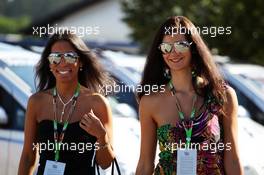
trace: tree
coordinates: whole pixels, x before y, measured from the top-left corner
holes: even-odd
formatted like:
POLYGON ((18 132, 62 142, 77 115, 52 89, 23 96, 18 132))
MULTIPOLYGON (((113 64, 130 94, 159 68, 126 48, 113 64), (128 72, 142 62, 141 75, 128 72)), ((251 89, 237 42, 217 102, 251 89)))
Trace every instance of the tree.
POLYGON ((13 33, 13 34, 18 32, 21 28, 25 27, 30 24, 30 19, 26 16, 25 16, 18 18, 12 18, 8 17, 0 16, 0 33, 13 33))
POLYGON ((127 16, 123 19, 132 29, 131 37, 135 40, 139 42, 142 51, 146 51, 149 47, 152 41, 156 31, 162 22, 164 22, 167 17, 174 15, 182 15, 188 17, 195 25, 201 29, 206 27, 213 31, 222 27, 224 28, 225 34, 218 34, 214 37, 214 35, 210 34, 205 35, 201 34, 211 49, 215 47, 218 51, 218 54, 224 55, 228 55, 235 60, 239 60, 241 62, 250 62, 264 65, 264 57, 263 59, 264 52, 263 48, 264 34, 263 27, 264 29, 264 12, 262 8, 264 5, 264 1, 258 0, 235 0, 231 1, 227 0, 204 0, 196 1, 186 0, 182 1, 168 0, 157 0, 153 1, 149 0, 121 0, 123 10, 127 16), (231 30, 231 34, 228 34, 227 28, 231 30))
POLYGON ((18 34, 22 28, 23 28, 32 23, 32 21, 36 21, 43 18, 48 15, 54 12, 59 11, 57 10, 74 2, 83 1, 81 0, 56 0, 58 1, 51 0, 25 0, 21 1, 15 0, 0 0, 0 34, 3 33, 14 33, 18 34))

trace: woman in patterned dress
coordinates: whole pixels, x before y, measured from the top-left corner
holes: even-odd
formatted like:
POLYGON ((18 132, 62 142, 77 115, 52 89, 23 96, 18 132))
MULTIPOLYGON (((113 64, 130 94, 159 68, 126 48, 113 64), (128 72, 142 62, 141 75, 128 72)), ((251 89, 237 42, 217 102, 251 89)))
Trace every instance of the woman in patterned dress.
MULTIPOLYGON (((157 85, 160 87, 159 92, 148 94, 144 92, 138 94, 140 101, 141 145, 140 157, 135 175, 174 175, 180 172, 184 169, 179 169, 178 153, 185 143, 185 148, 197 150, 195 158, 196 162, 192 168, 195 168, 191 174, 206 175, 239 175, 243 174, 238 152, 237 129, 237 112, 238 104, 236 94, 232 88, 225 84, 222 77, 218 71, 209 50, 200 36, 199 32, 192 22, 185 17, 181 16, 174 16, 167 19, 160 27, 155 37, 147 58, 142 80, 141 85, 157 85), (155 167, 155 160, 157 141, 158 141, 160 151, 158 164, 155 167)), ((181 163, 182 168, 184 163, 181 163)))

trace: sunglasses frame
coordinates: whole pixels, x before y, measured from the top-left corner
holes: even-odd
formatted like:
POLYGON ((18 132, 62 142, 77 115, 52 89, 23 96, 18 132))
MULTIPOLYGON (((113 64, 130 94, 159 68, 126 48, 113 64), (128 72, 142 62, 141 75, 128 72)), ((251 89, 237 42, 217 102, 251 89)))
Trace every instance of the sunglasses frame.
POLYGON ((48 59, 50 63, 50 64, 54 64, 56 65, 60 64, 61 60, 62 60, 62 56, 66 63, 72 64, 76 63, 79 57, 77 53, 72 51, 63 53, 57 52, 51 52, 48 57, 48 59))
POLYGON ((163 54, 167 54, 172 52, 173 50, 173 48, 177 50, 179 52, 183 53, 187 51, 187 49, 188 51, 193 42, 183 41, 177 41, 179 42, 170 43, 166 43, 164 42, 160 44, 158 48, 159 48, 159 49, 162 53, 163 54), (170 46, 170 50, 169 48, 170 51, 164 51, 162 50, 166 50, 166 48, 164 49, 162 49, 162 45, 166 45, 165 44, 170 46), (180 47, 182 48, 179 48, 180 47))

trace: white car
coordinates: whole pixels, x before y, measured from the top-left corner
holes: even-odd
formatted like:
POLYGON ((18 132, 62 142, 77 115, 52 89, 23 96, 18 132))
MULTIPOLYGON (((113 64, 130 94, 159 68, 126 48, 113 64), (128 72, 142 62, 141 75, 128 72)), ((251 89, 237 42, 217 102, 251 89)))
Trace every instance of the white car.
MULTIPOLYGON (((23 146, 24 135, 23 130, 24 130, 25 110, 29 96, 35 91, 33 83, 34 78, 33 65, 35 65, 39 59, 40 55, 26 50, 17 46, 11 46, 6 44, 0 43, 0 149, 0 175, 12 175, 17 174, 19 161, 23 146)), ((139 153, 140 139, 140 129, 138 120, 130 115, 136 115, 135 110, 126 104, 120 104, 114 97, 109 97, 110 104, 113 112, 113 123, 114 145, 113 145, 122 174, 127 175, 131 175, 135 173, 135 171, 139 153)), ((110 172, 106 170, 107 174, 110 172)))

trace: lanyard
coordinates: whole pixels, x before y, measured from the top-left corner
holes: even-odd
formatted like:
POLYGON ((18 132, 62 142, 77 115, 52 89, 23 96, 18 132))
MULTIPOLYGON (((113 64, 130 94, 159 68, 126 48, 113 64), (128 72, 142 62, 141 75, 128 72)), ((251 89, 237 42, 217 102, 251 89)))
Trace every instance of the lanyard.
POLYGON ((64 138, 64 135, 69 123, 69 121, 75 108, 77 99, 79 95, 80 91, 80 84, 78 83, 77 87, 74 94, 71 107, 67 118, 64 123, 63 126, 62 132, 59 135, 58 130, 58 120, 56 115, 57 111, 57 107, 56 98, 58 94, 56 88, 53 88, 53 105, 54 117, 53 124, 54 132, 55 150, 55 161, 57 161, 59 160, 59 156, 60 146, 64 138))
POLYGON ((196 112, 195 105, 195 104, 197 100, 197 96, 196 93, 193 97, 192 104, 192 108, 190 116, 190 119, 186 121, 183 113, 178 99, 176 95, 176 91, 173 85, 172 80, 169 81, 169 86, 172 96, 175 96, 176 100, 176 106, 178 113, 179 116, 182 124, 184 128, 186 136, 186 141, 187 147, 188 149, 191 141, 191 140, 193 125, 193 120, 192 120, 194 117, 196 112))

